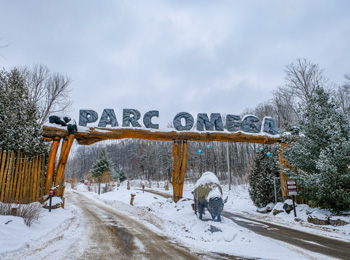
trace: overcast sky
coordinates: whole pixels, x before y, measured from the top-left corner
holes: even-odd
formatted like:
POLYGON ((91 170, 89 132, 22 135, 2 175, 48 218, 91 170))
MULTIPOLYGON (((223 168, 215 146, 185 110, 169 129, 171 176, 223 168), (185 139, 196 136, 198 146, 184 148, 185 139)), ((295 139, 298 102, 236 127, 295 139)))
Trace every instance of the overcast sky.
POLYGON ((79 109, 91 108, 101 115, 104 108, 114 108, 120 125, 123 107, 137 109, 143 114, 150 110, 160 110, 160 118, 152 120, 163 128, 179 112, 190 112, 196 118, 197 113, 241 114, 246 107, 252 108, 272 97, 272 90, 284 84, 284 67, 298 58, 307 58, 325 70, 325 76, 338 85, 343 83, 345 73, 350 73, 350 0, 310 1, 305 0, 247 1, 194 1, 189 0, 167 1, 107 1, 100 0, 50 1, 0 0, 0 45, 9 45, 0 50, 0 66, 9 69, 15 66, 29 66, 39 63, 45 64, 53 71, 68 75, 72 80, 70 93, 74 103, 70 112, 71 117, 78 119, 79 109))

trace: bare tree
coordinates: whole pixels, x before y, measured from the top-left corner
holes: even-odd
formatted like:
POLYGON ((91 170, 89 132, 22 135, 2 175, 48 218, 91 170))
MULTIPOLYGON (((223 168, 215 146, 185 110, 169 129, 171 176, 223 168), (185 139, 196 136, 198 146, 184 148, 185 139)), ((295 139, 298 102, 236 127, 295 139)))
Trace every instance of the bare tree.
POLYGON ((72 102, 69 98, 69 91, 68 86, 70 82, 70 78, 68 76, 64 76, 58 73, 52 73, 45 65, 39 64, 32 67, 33 68, 25 67, 21 69, 21 73, 25 80, 30 93, 31 101, 37 105, 38 109, 38 119, 40 124, 42 124, 47 120, 49 115, 53 113, 61 113, 66 111, 70 106, 72 102))
POLYGON ((307 104, 318 86, 325 88, 328 80, 323 76, 323 70, 319 68, 319 64, 310 63, 312 62, 305 59, 297 59, 295 63, 292 63, 286 66, 285 73, 286 86, 290 89, 291 93, 298 97, 302 102, 307 104))
POLYGON ((274 106, 276 111, 274 117, 279 128, 287 128, 290 126, 297 125, 299 117, 297 111, 297 104, 296 99, 289 89, 285 87, 279 87, 278 89, 273 92, 273 97, 271 101, 272 105, 274 106))
MULTIPOLYGON (((10 45, 2 45, 1 47, 0 45, 0 49, 2 49, 8 47, 10 45)), ((1 54, 0 52, 0 56, 3 57, 5 57, 1 54)), ((0 38, 1 41, 3 39, 1 38, 0 38)))
POLYGON ((350 74, 346 74, 345 77, 346 80, 345 81, 343 85, 339 86, 335 92, 335 97, 339 104, 342 111, 347 117, 348 120, 350 120, 350 74))

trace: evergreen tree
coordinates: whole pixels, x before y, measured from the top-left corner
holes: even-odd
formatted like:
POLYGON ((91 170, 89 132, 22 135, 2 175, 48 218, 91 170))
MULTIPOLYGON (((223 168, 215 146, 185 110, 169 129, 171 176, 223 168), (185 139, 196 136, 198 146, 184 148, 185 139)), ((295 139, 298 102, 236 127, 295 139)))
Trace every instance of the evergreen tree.
POLYGON ((350 209, 350 174, 349 170, 350 160, 350 154, 349 125, 344 114, 340 112, 336 103, 326 91, 322 88, 318 87, 314 95, 304 109, 302 109, 302 119, 300 123, 300 130, 302 134, 297 136, 288 136, 285 141, 289 147, 282 153, 288 162, 296 171, 292 171, 288 169, 284 169, 285 174, 296 177, 299 180, 300 192, 301 197, 310 201, 323 208, 331 209, 336 212, 350 209))
POLYGON ((121 182, 122 182, 127 179, 125 172, 122 170, 118 173, 117 178, 119 178, 121 182))
POLYGON ((101 181, 101 177, 103 173, 107 172, 110 173, 111 171, 111 164, 108 158, 107 153, 105 149, 103 149, 100 154, 98 158, 94 164, 92 166, 91 170, 92 176, 96 178, 100 181, 101 181))
MULTIPOLYGON (((255 154, 253 160, 253 166, 251 171, 248 177, 250 186, 249 191, 250 196, 253 202, 257 207, 261 207, 265 206, 269 203, 275 201, 274 188, 274 178, 279 176, 278 153, 278 148, 274 145, 265 145, 258 150, 255 154)), ((280 192, 280 187, 279 182, 275 182, 278 186, 278 190, 279 198, 281 197, 280 192)))
POLYGON ((42 142, 42 130, 37 121, 37 109, 36 104, 30 101, 28 89, 25 87, 24 80, 16 68, 7 73, 4 69, 0 73, 0 148, 4 150, 21 150, 28 154, 41 153, 47 151, 46 145, 42 142))

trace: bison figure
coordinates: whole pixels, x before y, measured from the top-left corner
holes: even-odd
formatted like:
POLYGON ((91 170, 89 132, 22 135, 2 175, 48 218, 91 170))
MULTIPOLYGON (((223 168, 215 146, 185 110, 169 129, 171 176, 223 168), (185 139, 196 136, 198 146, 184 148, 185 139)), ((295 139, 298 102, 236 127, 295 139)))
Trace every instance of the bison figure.
POLYGON ((221 213, 223 209, 224 205, 227 201, 227 197, 224 202, 222 197, 223 195, 221 186, 219 181, 215 174, 211 172, 205 172, 197 182, 196 181, 194 192, 193 190, 194 200, 194 210, 196 215, 198 212, 199 219, 202 219, 202 215, 205 214, 205 209, 206 207, 214 221, 217 217, 217 221, 221 221, 221 213))

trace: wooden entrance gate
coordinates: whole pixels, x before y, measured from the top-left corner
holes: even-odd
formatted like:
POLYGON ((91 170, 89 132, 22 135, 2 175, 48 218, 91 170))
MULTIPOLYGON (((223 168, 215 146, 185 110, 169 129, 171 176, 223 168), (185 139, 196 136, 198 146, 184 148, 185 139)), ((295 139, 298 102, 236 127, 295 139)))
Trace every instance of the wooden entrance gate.
POLYGON ((48 194, 51 187, 59 185, 56 191, 56 196, 63 196, 64 192, 64 177, 65 169, 72 144, 75 138, 80 145, 89 145, 103 140, 132 138, 159 141, 173 141, 173 147, 172 183, 173 187, 173 198, 175 202, 182 198, 187 158, 187 153, 188 141, 205 142, 215 141, 228 142, 243 142, 269 144, 280 142, 280 138, 269 135, 261 135, 257 134, 253 135, 240 132, 200 132, 172 131, 166 132, 156 131, 152 131, 144 129, 114 128, 100 128, 90 127, 87 131, 77 132, 73 135, 69 135, 66 129, 47 126, 43 126, 43 136, 48 141, 53 141, 48 163, 45 189, 45 193, 48 194), (60 157, 56 169, 55 163, 58 145, 61 139, 63 140, 60 157))

